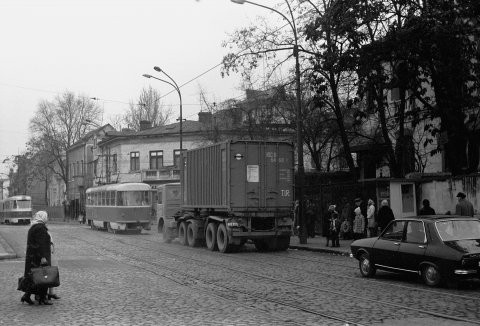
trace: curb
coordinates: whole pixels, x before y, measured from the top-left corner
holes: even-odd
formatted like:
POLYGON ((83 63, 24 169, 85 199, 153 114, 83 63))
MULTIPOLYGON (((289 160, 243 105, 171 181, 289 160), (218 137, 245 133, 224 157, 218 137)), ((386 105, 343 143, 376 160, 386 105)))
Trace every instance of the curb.
POLYGON ((8 259, 17 258, 17 255, 7 242, 5 241, 1 235, 0 234, 0 260, 8 259), (2 248, 2 246, 4 250, 1 250, 2 248))
POLYGON ((304 246, 291 245, 290 244, 289 249, 293 249, 309 251, 316 252, 330 253, 339 255, 344 256, 350 257, 351 253, 349 252, 332 250, 328 249, 320 248, 316 248, 304 246))

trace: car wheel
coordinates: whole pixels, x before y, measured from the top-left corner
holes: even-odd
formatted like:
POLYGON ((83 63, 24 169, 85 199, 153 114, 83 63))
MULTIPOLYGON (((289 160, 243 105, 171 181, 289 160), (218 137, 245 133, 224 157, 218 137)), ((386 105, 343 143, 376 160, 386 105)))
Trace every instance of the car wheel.
POLYGON ((441 275, 437 267, 436 267, 432 265, 427 265, 423 268, 422 272, 422 276, 425 284, 429 286, 434 286, 438 285, 441 281, 441 275))
POLYGON ((359 260, 359 268, 361 273, 363 277, 373 277, 377 271, 372 263, 368 254, 364 253, 365 254, 362 254, 359 260))

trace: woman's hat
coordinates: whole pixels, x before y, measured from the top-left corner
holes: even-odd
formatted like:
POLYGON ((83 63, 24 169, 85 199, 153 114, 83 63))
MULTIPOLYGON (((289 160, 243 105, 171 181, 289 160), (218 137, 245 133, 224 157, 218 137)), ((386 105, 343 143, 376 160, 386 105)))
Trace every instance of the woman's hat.
POLYGON ((465 198, 466 198, 466 196, 463 192, 459 192, 456 197, 465 198))

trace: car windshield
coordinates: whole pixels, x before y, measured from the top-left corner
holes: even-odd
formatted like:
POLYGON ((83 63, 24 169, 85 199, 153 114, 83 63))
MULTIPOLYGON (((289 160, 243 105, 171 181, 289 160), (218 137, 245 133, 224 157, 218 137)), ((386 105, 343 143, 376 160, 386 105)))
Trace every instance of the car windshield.
POLYGON ((435 223, 436 228, 442 240, 445 241, 461 240, 470 239, 480 239, 480 221, 472 220, 449 220, 447 221, 439 221, 435 223))

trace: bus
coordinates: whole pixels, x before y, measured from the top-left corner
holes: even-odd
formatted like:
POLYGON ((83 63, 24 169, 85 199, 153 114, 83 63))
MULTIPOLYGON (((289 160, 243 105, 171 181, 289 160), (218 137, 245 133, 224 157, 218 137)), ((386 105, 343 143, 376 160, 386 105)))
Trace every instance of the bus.
POLYGON ((24 195, 16 195, 0 201, 0 224, 30 224, 32 214, 31 197, 24 195))
POLYGON ((142 183, 123 183, 106 185, 90 188, 86 190, 86 218, 92 229, 102 229, 111 232, 128 232, 141 233, 142 230, 150 230, 152 221, 152 205, 151 201, 152 195, 151 188, 148 184, 142 183))

